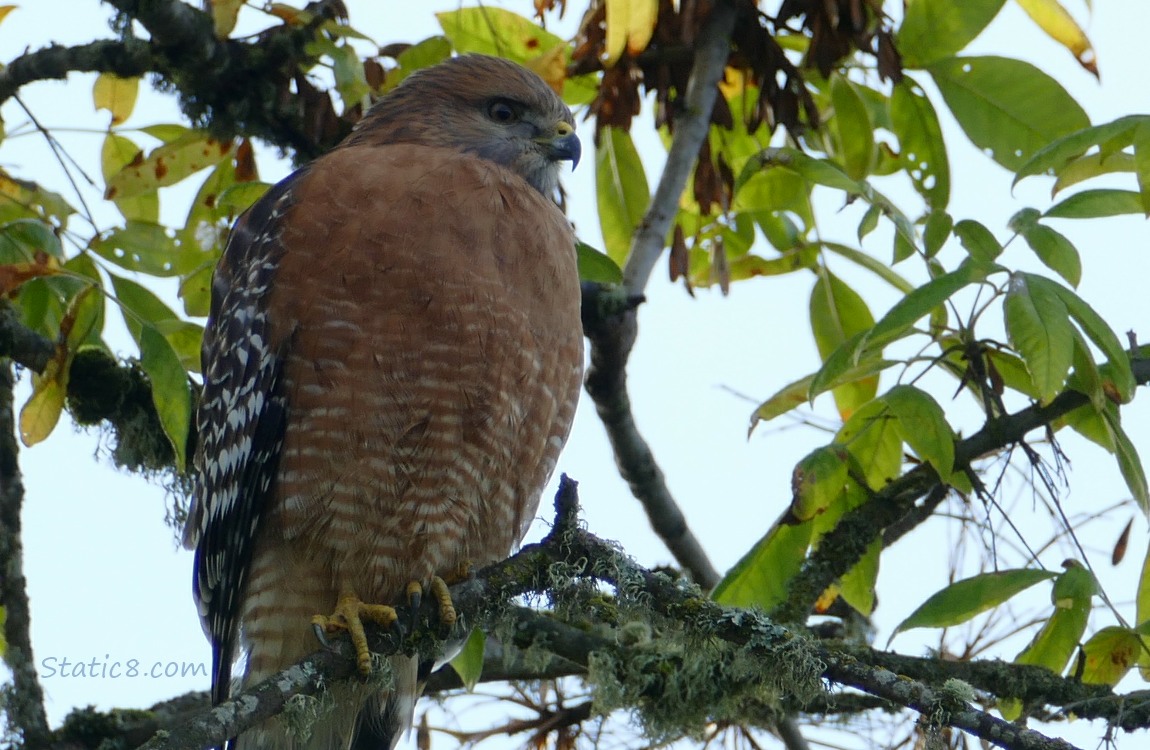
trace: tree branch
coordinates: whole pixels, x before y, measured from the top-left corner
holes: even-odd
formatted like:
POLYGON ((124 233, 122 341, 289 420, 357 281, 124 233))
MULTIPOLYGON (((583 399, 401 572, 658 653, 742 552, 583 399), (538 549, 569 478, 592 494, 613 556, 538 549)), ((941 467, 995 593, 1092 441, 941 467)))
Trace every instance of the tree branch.
MULTIPOLYGON (((119 363, 103 349, 91 347, 76 351, 70 369, 66 395, 68 409, 76 423, 83 426, 93 426, 108 422, 113 438, 112 458, 117 466, 134 471, 183 473, 185 467, 174 467, 174 453, 164 432, 152 398, 150 383, 142 369, 135 362, 119 363)), ((0 356, 38 373, 42 372, 56 352, 56 344, 20 323, 18 312, 9 305, 0 303, 0 356)), ((189 456, 194 452, 195 436, 189 437, 189 456)))
MULTIPOLYGON (((826 535, 788 584, 788 598, 770 614, 780 622, 802 622, 821 593, 860 560, 870 543, 887 528, 897 524, 914 512, 918 499, 942 486, 933 467, 925 462, 874 493, 868 502, 845 514, 833 530, 826 535)), ((1012 414, 992 419, 978 432, 955 445, 955 470, 969 470, 973 461, 1020 441, 1032 430, 1050 425, 1060 417, 1089 403, 1089 396, 1067 389, 1046 405, 1035 404, 1012 414)), ((1131 363, 1137 383, 1145 386, 1150 380, 1150 358, 1133 358, 1131 363)))
POLYGON ((13 690, 5 690, 1 700, 11 726, 22 735, 24 748, 35 750, 47 747, 50 736, 44 705, 43 692, 36 672, 30 634, 30 611, 23 569, 23 553, 21 535, 21 511, 24 495, 17 457, 18 453, 13 395, 14 381, 11 364, 7 361, 0 363, 0 610, 5 615, 3 625, 4 661, 13 674, 13 690))
POLYGON ((662 252, 688 178, 709 131, 712 112, 730 52, 730 40, 738 13, 736 0, 717 0, 696 39, 694 61, 684 100, 684 111, 676 114, 674 135, 664 168, 651 203, 634 237, 624 268, 624 285, 630 294, 642 294, 662 252))
POLYGON ((72 72, 88 72, 111 73, 124 78, 140 76, 155 69, 151 52, 147 44, 138 40, 131 39, 122 41, 104 40, 74 47, 67 47, 55 44, 17 57, 0 70, 0 102, 6 101, 16 94, 22 86, 38 81, 64 79, 72 72))
MULTIPOLYGON (((638 331, 635 309, 600 312, 604 302, 594 289, 584 295, 584 307, 593 322, 585 325, 591 344, 591 363, 585 384, 606 429, 621 473, 636 498, 642 503, 653 528, 678 562, 700 585, 710 589, 721 579, 686 521, 649 446, 635 423, 626 382, 626 365, 638 331)), ((697 37, 694 61, 685 97, 684 111, 676 116, 674 136, 655 195, 633 239, 624 270, 624 291, 629 299, 639 300, 660 254, 696 157, 708 132, 713 108, 730 50, 730 39, 738 11, 734 0, 718 0, 697 37)))
MULTIPOLYGON (((632 707, 641 722, 670 736, 670 719, 680 720, 679 731, 688 731, 696 721, 748 721, 748 709, 756 723, 778 721, 763 709, 764 688, 773 684, 787 700, 811 700, 817 711, 825 710, 819 676, 921 712, 926 722, 960 728, 1003 748, 1034 750, 1067 750, 1071 745, 995 718, 971 706, 959 689, 932 687, 865 661, 832 645, 811 642, 751 611, 725 608, 707 598, 695 587, 641 567, 614 546, 580 529, 573 519, 575 485, 564 477, 557 501, 559 520, 546 539, 452 587, 453 600, 467 627, 482 626, 523 647, 544 648, 588 669, 600 709, 632 707), (581 633, 541 613, 511 606, 513 596, 548 593, 560 609, 567 605, 592 618, 602 595, 589 579, 613 585, 617 594, 608 610, 624 625, 611 637, 581 633), (686 690, 697 716, 679 715, 686 690), (659 638, 637 638, 639 620, 659 638), (739 707, 739 715, 725 713, 733 706, 739 707)), ((142 750, 208 747, 281 710, 296 695, 314 695, 322 683, 351 676, 355 667, 346 644, 337 643, 334 650, 320 651, 186 725, 155 736, 142 750)), ((389 632, 369 632, 369 645, 379 655, 410 651, 434 632, 432 603, 420 616, 424 624, 402 642, 389 632)), ((1075 695, 1105 697, 1105 688, 1075 695)))

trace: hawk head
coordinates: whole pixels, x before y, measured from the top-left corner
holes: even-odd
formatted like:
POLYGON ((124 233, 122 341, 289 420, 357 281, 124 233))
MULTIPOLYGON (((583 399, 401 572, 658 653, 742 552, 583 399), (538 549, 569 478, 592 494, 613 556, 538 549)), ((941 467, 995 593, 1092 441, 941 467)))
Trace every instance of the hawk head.
POLYGON ((495 57, 473 54, 454 58, 414 73, 372 107, 345 143, 412 143, 456 149, 497 163, 515 172, 546 196, 551 196, 559 185, 559 162, 570 161, 576 165, 582 153, 570 110, 540 76, 513 62, 495 57))

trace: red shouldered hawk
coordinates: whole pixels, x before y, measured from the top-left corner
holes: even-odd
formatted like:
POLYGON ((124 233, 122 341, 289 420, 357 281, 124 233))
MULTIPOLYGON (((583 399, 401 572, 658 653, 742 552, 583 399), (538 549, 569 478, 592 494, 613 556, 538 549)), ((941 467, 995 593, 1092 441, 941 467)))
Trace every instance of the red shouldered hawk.
MULTIPOLYGON (((338 148, 280 182, 238 220, 214 278, 211 311, 203 346, 204 388, 198 412, 197 484, 185 541, 195 546, 194 593, 213 652, 212 700, 228 698, 233 660, 246 651, 245 685, 253 684, 317 649, 312 622, 356 632, 359 621, 395 619, 389 606, 427 586, 439 589, 469 567, 501 560, 524 535, 571 426, 583 365, 579 286, 572 229, 554 201, 560 161, 578 162, 580 151, 570 111, 540 77, 509 61, 473 54, 415 73, 378 103, 338 148)), ((415 658, 393 656, 394 685, 387 695, 365 682, 331 687, 334 708, 304 741, 271 721, 237 740, 243 748, 388 748, 410 724, 420 678, 415 658)), ((361 670, 370 668, 369 654, 357 643, 361 670)))

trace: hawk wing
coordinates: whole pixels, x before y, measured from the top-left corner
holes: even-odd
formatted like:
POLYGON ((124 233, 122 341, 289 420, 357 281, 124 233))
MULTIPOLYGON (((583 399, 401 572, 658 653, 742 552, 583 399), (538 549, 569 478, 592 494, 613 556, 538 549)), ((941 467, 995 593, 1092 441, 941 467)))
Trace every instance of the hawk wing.
POLYGON ((282 365, 290 340, 272 341, 266 305, 283 247, 280 240, 284 217, 292 201, 291 191, 302 170, 277 184, 238 219, 213 277, 210 312, 202 346, 203 388, 197 412, 199 443, 195 458, 197 480, 185 533, 184 546, 195 547, 193 594, 213 652, 212 695, 213 705, 227 699, 237 642, 240 607, 261 515, 271 497, 286 423, 287 402, 281 381, 282 365))

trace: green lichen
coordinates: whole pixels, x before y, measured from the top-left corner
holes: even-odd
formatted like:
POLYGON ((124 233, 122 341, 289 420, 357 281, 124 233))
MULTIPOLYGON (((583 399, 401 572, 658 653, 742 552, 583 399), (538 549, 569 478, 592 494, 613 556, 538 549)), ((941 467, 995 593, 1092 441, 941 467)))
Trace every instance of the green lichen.
POLYGON ((288 699, 278 720, 290 736, 294 737, 303 745, 311 736, 314 727, 319 720, 329 714, 333 709, 335 704, 329 691, 322 689, 314 695, 307 695, 297 694, 288 699))

